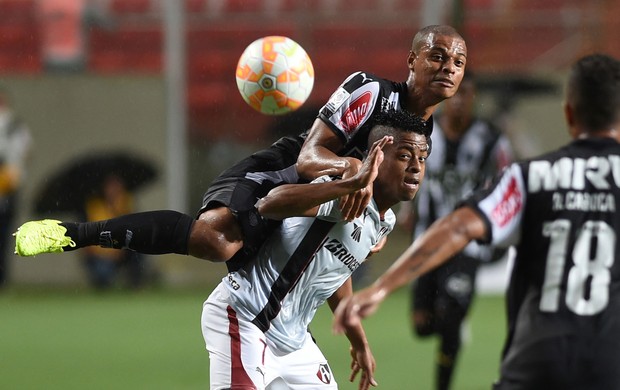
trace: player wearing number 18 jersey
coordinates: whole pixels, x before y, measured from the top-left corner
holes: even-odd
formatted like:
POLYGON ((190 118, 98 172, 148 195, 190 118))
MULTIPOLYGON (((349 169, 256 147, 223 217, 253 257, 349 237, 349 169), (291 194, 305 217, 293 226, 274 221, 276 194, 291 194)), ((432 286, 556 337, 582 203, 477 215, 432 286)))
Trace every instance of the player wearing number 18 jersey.
POLYGON ((570 389, 620 389, 620 339, 620 247, 618 240, 620 221, 617 209, 620 205, 620 61, 604 55, 582 57, 571 69, 566 92, 565 115, 573 141, 560 149, 540 157, 511 165, 489 190, 479 193, 426 231, 374 285, 341 304, 336 313, 336 324, 352 324, 375 310, 378 304, 395 288, 439 265, 474 239, 503 247, 514 245, 517 252, 507 297, 509 330, 501 367, 501 376, 494 388, 503 390, 570 389))

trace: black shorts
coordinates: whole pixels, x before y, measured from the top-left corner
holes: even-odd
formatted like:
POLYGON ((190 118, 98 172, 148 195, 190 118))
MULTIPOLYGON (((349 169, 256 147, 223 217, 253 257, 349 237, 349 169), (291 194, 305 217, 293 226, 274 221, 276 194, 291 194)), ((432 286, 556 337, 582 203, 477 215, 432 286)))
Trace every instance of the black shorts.
POLYGON ((424 310, 432 312, 443 309, 454 310, 451 308, 459 308, 459 314, 465 316, 471 304, 475 290, 475 282, 477 269, 480 263, 478 260, 462 255, 458 255, 446 263, 416 280, 412 289, 412 306, 411 310, 424 310))
POLYGON ((234 165, 220 174, 211 184, 203 197, 203 203, 198 215, 207 210, 224 206, 231 210, 240 224, 244 238, 244 246, 253 250, 260 246, 278 223, 263 219, 258 213, 255 206, 256 202, 276 186, 288 183, 295 183, 299 181, 295 165, 304 140, 303 136, 282 138, 268 148, 255 153, 234 165))

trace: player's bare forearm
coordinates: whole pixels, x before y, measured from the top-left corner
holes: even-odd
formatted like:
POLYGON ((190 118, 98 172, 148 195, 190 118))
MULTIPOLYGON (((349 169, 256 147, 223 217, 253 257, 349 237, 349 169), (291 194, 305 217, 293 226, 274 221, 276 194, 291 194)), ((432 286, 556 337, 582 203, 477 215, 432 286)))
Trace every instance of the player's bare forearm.
MULTIPOLYGON (((340 302, 344 299, 350 297, 353 293, 351 276, 349 277, 346 282, 327 299, 328 304, 333 313, 335 312, 340 302)), ((345 334, 349 340, 353 348, 358 349, 362 349, 368 346, 368 344, 366 336, 362 326, 358 324, 360 326, 353 326, 345 329, 345 334)))
POLYGON ((400 256, 392 266, 376 281, 369 287, 342 301, 335 312, 334 329, 337 333, 343 333, 347 327, 355 325, 362 319, 374 313, 385 298, 396 289, 408 283, 447 261, 464 248, 471 240, 484 238, 487 233, 485 224, 480 216, 470 208, 463 207, 436 222, 400 256))
MULTIPOLYGON (((354 382, 359 373, 360 374, 358 390, 366 390, 371 386, 377 386, 376 382, 374 378, 374 373, 376 366, 375 360, 368 343, 366 335, 361 323, 359 322, 353 325, 345 327, 344 332, 348 339, 351 345, 350 353, 352 358, 351 367, 351 373, 349 379, 350 382, 354 382)), ((341 301, 346 298, 351 296, 353 292, 352 287, 352 281, 350 277, 327 301, 330 307, 334 312, 341 301)))
POLYGON ((303 178, 308 180, 312 180, 323 175, 336 176, 342 176, 342 174, 351 168, 352 158, 341 157, 336 154, 344 147, 343 140, 339 137, 320 119, 316 119, 308 136, 300 152, 296 166, 298 174, 303 178))
POLYGON ((444 263, 461 251, 471 240, 483 238, 486 233, 486 228, 480 216, 468 207, 463 207, 436 222, 417 240, 409 247, 405 251, 396 261, 374 284, 379 290, 384 291, 387 296, 396 289, 408 283, 444 263))
POLYGON ((268 195, 258 201, 257 206, 260 214, 265 217, 272 219, 282 219, 292 216, 315 216, 319 205, 361 188, 359 180, 353 178, 350 180, 338 180, 322 183, 294 184, 290 184, 279 186, 270 191, 268 195))

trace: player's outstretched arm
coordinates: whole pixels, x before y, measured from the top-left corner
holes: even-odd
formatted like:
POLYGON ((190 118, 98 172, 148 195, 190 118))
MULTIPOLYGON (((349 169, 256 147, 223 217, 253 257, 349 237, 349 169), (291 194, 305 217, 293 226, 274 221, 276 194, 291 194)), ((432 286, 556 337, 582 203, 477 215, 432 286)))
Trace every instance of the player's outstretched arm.
MULTIPOLYGON (((353 326, 344 328, 344 331, 351 345, 350 352, 352 358, 351 365, 351 374, 349 378, 349 382, 354 382, 357 376, 361 372, 358 390, 367 390, 372 386, 378 386, 374 378, 374 374, 376 367, 376 363, 361 323, 358 323, 353 326)), ((335 311, 339 304, 343 299, 351 296, 353 292, 351 277, 327 300, 332 312, 335 311)))
POLYGON ((434 223, 427 231, 414 242, 406 250, 386 272, 369 287, 343 300, 339 305, 335 313, 333 328, 336 333, 342 333, 349 327, 359 324, 362 319, 374 313, 384 299, 396 289, 423 275, 438 266, 442 264, 459 252, 473 239, 483 239, 487 234, 487 228, 481 216, 469 207, 462 207, 434 223))
POLYGON ((315 216, 321 204, 358 190, 367 186, 373 182, 377 176, 379 166, 384 159, 382 148, 387 144, 393 142, 392 137, 386 136, 374 143, 368 155, 357 174, 346 179, 336 180, 327 182, 303 184, 290 184, 279 186, 270 191, 268 195, 258 201, 256 205, 261 215, 271 219, 281 219, 292 216, 315 216))

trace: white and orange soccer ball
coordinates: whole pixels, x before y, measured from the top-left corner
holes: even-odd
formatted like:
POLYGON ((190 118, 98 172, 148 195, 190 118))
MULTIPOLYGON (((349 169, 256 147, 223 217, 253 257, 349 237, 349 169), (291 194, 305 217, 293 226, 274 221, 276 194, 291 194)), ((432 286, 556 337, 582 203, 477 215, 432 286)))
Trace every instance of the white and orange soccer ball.
POLYGON ((278 115, 288 113, 297 109, 308 99, 314 84, 314 70, 311 60, 305 50, 297 43, 288 37, 280 36, 267 36, 254 41, 245 49, 238 62, 236 73, 236 80, 239 91, 244 100, 253 108, 262 113, 270 115, 278 115))

